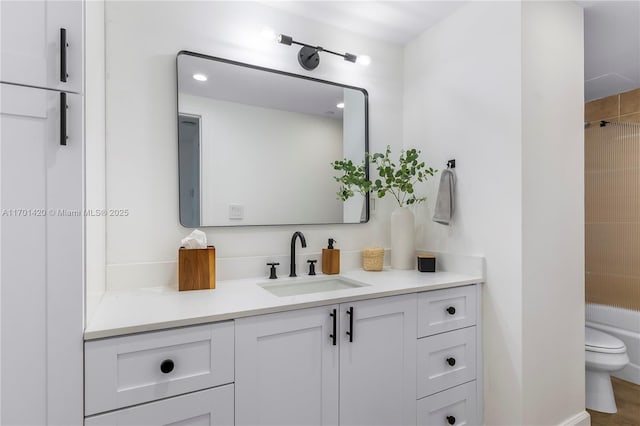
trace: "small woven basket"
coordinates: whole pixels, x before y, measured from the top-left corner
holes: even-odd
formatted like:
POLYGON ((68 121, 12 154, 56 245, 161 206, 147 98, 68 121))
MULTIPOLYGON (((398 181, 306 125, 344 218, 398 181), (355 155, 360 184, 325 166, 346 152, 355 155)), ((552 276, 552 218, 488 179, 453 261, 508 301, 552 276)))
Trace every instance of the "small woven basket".
POLYGON ((381 247, 364 248, 362 252, 363 260, 363 269, 367 271, 382 271, 384 262, 384 249, 381 247))

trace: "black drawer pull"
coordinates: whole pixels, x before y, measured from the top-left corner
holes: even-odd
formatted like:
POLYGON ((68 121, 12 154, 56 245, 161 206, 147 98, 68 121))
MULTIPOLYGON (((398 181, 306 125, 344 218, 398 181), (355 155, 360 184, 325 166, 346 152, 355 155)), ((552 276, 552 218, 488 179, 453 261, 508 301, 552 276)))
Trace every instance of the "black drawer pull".
POLYGON ((449 365, 450 366, 455 366, 456 362, 455 358, 451 357, 449 358, 447 358, 446 361, 449 365))
POLYGON ((67 72, 67 49, 68 45, 66 35, 66 28, 60 28, 60 82, 67 82, 68 75, 67 72))
POLYGON ((456 421, 456 418, 453 416, 447 416, 446 419, 449 425, 454 425, 456 421))
POLYGON ((167 374, 173 371, 174 367, 174 363, 172 359, 167 359, 161 362, 160 369, 162 373, 167 374))
POLYGON ((349 315, 349 329, 350 330, 345 333, 349 336, 349 342, 353 342, 353 307, 350 307, 346 312, 347 315, 349 315))
POLYGON ((330 334, 330 338, 332 339, 332 345, 335 346, 337 345, 336 339, 337 337, 337 310, 333 309, 331 314, 330 315, 333 319, 333 325, 332 334, 330 334))
POLYGON ((67 107, 68 109, 66 98, 66 93, 61 91, 60 96, 60 141, 60 145, 65 146, 67 145, 67 141, 68 137, 67 132, 67 107))
POLYGON ((456 311, 455 307, 451 306, 446 309, 446 310, 450 315, 454 315, 456 312, 456 311))

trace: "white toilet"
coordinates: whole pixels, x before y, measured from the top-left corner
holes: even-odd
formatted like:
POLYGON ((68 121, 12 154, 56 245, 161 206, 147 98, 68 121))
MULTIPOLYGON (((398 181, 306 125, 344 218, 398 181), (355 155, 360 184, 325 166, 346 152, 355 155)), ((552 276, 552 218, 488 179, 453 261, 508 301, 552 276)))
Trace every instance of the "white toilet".
POLYGON ((616 413, 617 409, 610 378, 610 373, 624 368, 629 362, 625 344, 620 339, 601 331, 587 327, 585 328, 586 393, 586 408, 606 413, 616 413))

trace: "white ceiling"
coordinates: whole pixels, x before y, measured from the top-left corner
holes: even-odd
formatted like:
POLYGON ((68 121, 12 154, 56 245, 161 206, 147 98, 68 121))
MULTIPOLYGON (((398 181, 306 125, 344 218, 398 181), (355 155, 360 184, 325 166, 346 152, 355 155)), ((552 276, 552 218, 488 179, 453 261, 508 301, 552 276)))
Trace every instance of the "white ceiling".
POLYGON ((585 8, 584 16, 585 20, 585 97, 587 101, 608 96, 640 87, 640 1, 582 1, 578 3, 585 8))
MULTIPOLYGON (((602 1, 577 1, 585 10, 585 99, 591 100, 640 87, 640 0, 626 1, 602 1)), ((295 15, 301 16, 372 38, 404 45, 467 2, 465 1, 264 1, 263 3, 295 15)))
POLYGON ((284 11, 372 38, 404 45, 433 25, 442 18, 448 16, 466 1, 448 1, 264 1, 265 4, 284 11))

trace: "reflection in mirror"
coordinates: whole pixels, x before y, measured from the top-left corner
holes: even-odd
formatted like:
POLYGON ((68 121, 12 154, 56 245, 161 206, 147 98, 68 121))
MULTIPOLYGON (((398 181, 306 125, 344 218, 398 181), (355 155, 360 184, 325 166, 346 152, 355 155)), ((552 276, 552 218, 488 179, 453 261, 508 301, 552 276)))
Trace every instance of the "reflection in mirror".
POLYGON ((335 197, 338 187, 330 162, 347 157, 357 164, 364 161, 367 148, 367 92, 362 89, 188 52, 181 52, 177 55, 180 222, 185 227, 306 224, 362 223, 369 219, 369 199, 360 195, 343 203, 335 197))

